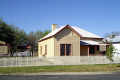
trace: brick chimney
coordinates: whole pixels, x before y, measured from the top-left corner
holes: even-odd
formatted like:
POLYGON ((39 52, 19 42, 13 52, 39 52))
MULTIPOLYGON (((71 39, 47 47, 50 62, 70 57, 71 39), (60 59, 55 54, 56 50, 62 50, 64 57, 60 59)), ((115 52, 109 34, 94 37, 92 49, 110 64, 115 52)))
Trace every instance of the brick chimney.
POLYGON ((52 24, 52 31, 53 31, 57 28, 57 24, 52 24))

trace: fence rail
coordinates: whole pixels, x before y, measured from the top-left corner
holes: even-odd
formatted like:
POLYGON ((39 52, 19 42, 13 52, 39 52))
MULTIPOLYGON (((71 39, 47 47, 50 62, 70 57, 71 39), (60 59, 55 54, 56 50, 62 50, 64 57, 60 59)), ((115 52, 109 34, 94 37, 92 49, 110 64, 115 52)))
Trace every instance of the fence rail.
MULTIPOLYGON (((111 62, 105 57, 107 56, 79 56, 81 57, 73 56, 67 56, 62 57, 16 57, 4 58, 0 58, 0 67, 17 67, 32 66, 44 66, 59 65, 82 65, 97 64, 108 64, 111 62)), ((111 63, 120 63, 120 59, 119 57, 115 57, 114 60, 115 61, 111 63)))

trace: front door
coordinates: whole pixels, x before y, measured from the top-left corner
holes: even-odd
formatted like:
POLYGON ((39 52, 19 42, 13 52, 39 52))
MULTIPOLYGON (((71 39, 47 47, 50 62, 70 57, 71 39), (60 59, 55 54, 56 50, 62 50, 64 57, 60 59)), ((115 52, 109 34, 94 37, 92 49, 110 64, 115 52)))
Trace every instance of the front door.
POLYGON ((89 46, 89 54, 95 54, 95 46, 91 46, 93 45, 89 46))

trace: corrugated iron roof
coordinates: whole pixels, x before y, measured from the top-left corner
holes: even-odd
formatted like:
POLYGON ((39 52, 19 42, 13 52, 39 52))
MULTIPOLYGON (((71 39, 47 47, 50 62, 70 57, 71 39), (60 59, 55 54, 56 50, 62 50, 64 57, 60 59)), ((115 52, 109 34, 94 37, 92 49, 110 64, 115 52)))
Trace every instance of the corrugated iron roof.
POLYGON ((114 42, 112 43, 116 42, 120 42, 120 36, 116 36, 116 37, 112 39, 108 38, 104 38, 106 39, 110 42, 114 42))
POLYGON ((89 40, 81 40, 80 43, 80 45, 107 45, 105 44, 101 44, 100 42, 89 40))
MULTIPOLYGON (((94 38, 103 38, 92 33, 82 29, 75 26, 71 26, 72 30, 73 28, 78 34, 79 32, 79 35, 83 36, 81 37, 94 38)), ((38 41, 45 39, 54 35, 64 28, 64 27, 68 26, 66 25, 67 26, 62 26, 56 29, 41 39, 38 41)))

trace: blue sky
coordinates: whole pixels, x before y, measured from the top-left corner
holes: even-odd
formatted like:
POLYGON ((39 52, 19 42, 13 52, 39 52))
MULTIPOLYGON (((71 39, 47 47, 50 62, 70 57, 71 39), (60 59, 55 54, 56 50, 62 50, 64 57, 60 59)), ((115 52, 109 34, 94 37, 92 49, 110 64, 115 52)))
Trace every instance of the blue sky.
POLYGON ((65 25, 68 24, 71 26, 77 26, 88 31, 100 36, 104 36, 105 33, 109 33, 113 31, 120 31, 120 0, 0 0, 0 17, 2 17, 4 21, 8 22, 9 24, 13 24, 17 26, 19 26, 20 29, 24 29, 28 34, 30 31, 43 30, 41 31, 47 30, 51 30, 51 26, 52 24, 56 24, 59 26, 65 25))

